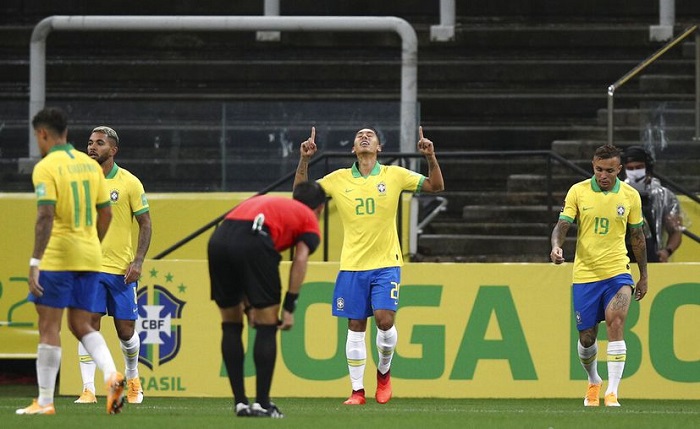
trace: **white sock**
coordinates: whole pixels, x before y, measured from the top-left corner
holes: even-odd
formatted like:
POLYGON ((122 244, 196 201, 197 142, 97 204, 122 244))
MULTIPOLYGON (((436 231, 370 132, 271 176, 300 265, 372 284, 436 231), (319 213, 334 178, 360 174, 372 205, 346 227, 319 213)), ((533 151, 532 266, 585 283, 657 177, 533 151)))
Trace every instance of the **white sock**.
POLYGON ((121 349, 123 353, 125 364, 125 376, 128 380, 139 376, 138 369, 138 361, 140 346, 140 339, 138 334, 135 330, 133 336, 127 341, 120 341, 121 349))
POLYGON ((113 359, 102 335, 96 330, 85 335, 81 338, 81 342, 92 357, 97 366, 103 372, 105 384, 109 380, 111 376, 117 372, 113 359))
POLYGON ((89 390, 93 393, 95 393, 94 379, 96 368, 95 362, 81 342, 78 342, 78 349, 79 365, 82 379, 83 383, 83 389, 89 390))
POLYGON ((598 348, 597 341, 591 346, 587 348, 583 347, 579 339, 578 344, 578 355, 581 363, 588 376, 589 383, 594 384, 600 384, 602 380, 599 375, 597 369, 597 358, 598 348))
POLYGON ((367 351, 366 353, 365 332, 356 332, 348 330, 346 342, 346 355, 351 382, 353 391, 359 390, 364 388, 363 380, 366 363, 367 351))
POLYGON ((61 347, 39 343, 37 349, 37 358, 36 363, 37 381, 39 393, 38 402, 39 406, 46 406, 54 402, 54 395, 56 383, 56 378, 60 367, 61 355, 61 347))
POLYGON ((378 361, 378 369, 381 374, 385 374, 389 371, 397 342, 398 336, 395 326, 393 326, 388 330, 384 331, 380 329, 377 329, 377 335, 376 342, 379 360, 378 361))
POLYGON ((626 344, 624 340, 620 341, 608 342, 607 352, 608 382, 608 387, 606 391, 606 395, 613 393, 617 396, 619 384, 622 377, 626 359, 626 344))

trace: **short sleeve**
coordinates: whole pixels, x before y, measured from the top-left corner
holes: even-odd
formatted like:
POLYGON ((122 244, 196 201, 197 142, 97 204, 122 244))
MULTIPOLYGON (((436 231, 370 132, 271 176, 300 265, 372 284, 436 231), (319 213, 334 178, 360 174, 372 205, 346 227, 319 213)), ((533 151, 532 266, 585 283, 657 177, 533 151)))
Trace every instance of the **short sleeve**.
POLYGON ((573 223, 577 217, 578 213, 578 194, 575 187, 571 187, 567 193, 559 218, 559 220, 564 220, 573 223))

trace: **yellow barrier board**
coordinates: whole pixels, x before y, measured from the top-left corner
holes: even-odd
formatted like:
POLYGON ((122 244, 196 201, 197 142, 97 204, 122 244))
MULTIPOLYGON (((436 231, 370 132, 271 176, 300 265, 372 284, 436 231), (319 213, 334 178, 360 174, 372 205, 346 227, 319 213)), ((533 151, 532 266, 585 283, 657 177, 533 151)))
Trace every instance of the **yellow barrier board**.
MULTIPOLYGON (((403 271, 401 303, 397 318, 399 341, 392 371, 397 397, 580 397, 586 381, 575 354, 576 334, 572 318, 570 289, 571 264, 558 267, 547 264, 408 264, 403 271)), ((220 347, 221 330, 218 310, 210 300, 205 250, 209 232, 169 256, 177 260, 147 261, 139 288, 140 315, 139 326, 143 343, 140 368, 147 396, 231 396, 221 360, 220 347)), ((655 399, 700 399, 700 335, 694 327, 700 315, 700 264, 696 263, 699 245, 686 238, 670 264, 650 265, 650 293, 641 303, 633 303, 625 337, 629 351, 620 396, 642 399, 652 385, 655 399)), ((309 269, 296 316, 296 328, 279 336, 279 351, 272 396, 347 396, 350 388, 344 354, 346 321, 331 317, 330 300, 338 264, 319 262, 318 251, 309 269)), ((33 243, 36 203, 33 194, 0 194, 0 227, 2 255, 0 259, 0 358, 34 357, 38 340, 34 305, 26 301, 28 262, 33 243)), ((226 211, 251 194, 160 194, 150 195, 154 234, 149 256, 154 255, 226 211)), ((62 332, 64 345, 60 394, 77 395, 81 387, 77 361, 77 343, 65 327, 62 332)), ((365 380, 369 395, 373 393, 376 356, 374 327, 370 327, 367 341, 369 353, 365 380)), ((330 238, 331 260, 337 259, 342 234, 331 209, 330 238)), ((119 368, 122 359, 110 318, 103 321, 104 332, 119 368)), ((250 359, 246 362, 247 388, 254 394, 254 368, 250 359)), ((696 207, 682 202, 694 225, 700 224, 696 207)), ((600 372, 605 375, 605 339, 600 338, 600 372)), ((284 262, 282 278, 286 281, 289 262, 284 262)), ((407 234, 407 220, 404 215, 402 231, 407 234)))
MULTIPOLYGON (((36 213, 36 197, 31 193, 0 193, 0 269, 0 358, 30 358, 35 356, 38 334, 36 330, 37 319, 33 304, 26 302, 28 290, 27 286, 28 262, 33 248, 36 213)), ((153 257, 230 210, 244 199, 251 197, 253 193, 170 193, 166 194, 148 194, 153 228, 153 236, 147 257, 153 257)), ((334 205, 330 203, 328 209, 328 236, 322 246, 328 246, 328 261, 338 261, 343 237, 342 225, 334 205)), ((167 256, 168 259, 206 259, 206 246, 213 229, 209 229, 167 256)), ((402 216, 402 240, 405 257, 408 253, 409 209, 411 198, 409 194, 404 194, 402 216)), ((310 257, 315 261, 323 261, 323 252, 321 248, 310 257)), ((133 227, 133 243, 137 242, 138 227, 133 227)), ((290 253, 286 252, 283 259, 290 260, 290 253)), ((289 192, 273 194, 290 196, 289 192)), ((325 219, 320 224, 323 232, 325 219)))
MULTIPOLYGON (((398 343, 391 371, 395 397, 582 397, 587 382, 575 352, 577 336, 571 304, 571 264, 556 266, 549 264, 408 264, 404 267, 397 320, 398 343)), ((139 289, 140 308, 138 326, 142 343, 140 371, 146 396, 204 396, 227 397, 231 395, 220 353, 221 329, 219 311, 210 299, 206 261, 148 261, 139 289)), ((626 331, 627 361, 620 397, 662 399, 700 399, 700 336, 694 322, 700 318, 700 264, 656 264, 650 268, 650 292, 642 302, 632 304, 626 331)), ((273 397, 315 396, 346 397, 350 390, 345 355, 346 320, 332 317, 330 304, 337 263, 311 263, 295 315, 296 325, 292 330, 278 334, 278 357, 272 389, 273 397)), ((60 394, 77 396, 81 390, 76 341, 64 327, 60 394)), ((375 328, 370 325, 367 336, 368 362, 365 380, 368 395, 374 392, 376 363, 375 328)), ((251 354, 252 334, 245 329, 247 392, 254 394, 254 368, 251 354)), ((111 319, 104 319, 102 328, 119 367, 122 360, 111 319)), ((606 378, 604 325, 601 326, 599 371, 606 378)), ((282 278, 286 279, 290 263, 284 262, 282 278)))

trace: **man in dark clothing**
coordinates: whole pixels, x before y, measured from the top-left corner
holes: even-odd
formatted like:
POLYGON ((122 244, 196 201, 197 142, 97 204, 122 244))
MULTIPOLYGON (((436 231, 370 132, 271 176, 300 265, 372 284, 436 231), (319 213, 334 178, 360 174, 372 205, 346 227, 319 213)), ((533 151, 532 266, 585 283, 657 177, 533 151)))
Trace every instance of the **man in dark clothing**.
MULTIPOLYGON (((640 146, 630 146, 624 152, 622 161, 625 168, 626 177, 625 182, 636 188, 641 197, 643 214, 645 219, 645 229, 647 258, 648 262, 668 262, 671 255, 681 245, 683 226, 681 206, 675 194, 667 188, 661 185, 660 181, 653 176, 654 161, 651 152, 640 146)), ((636 261, 627 237, 628 256, 632 262, 636 261)))
POLYGON ((325 205, 325 191, 316 182, 307 182, 294 188, 293 199, 275 196, 255 196, 241 203, 231 211, 210 238, 208 245, 209 272, 211 283, 211 297, 220 309, 222 320, 222 353, 234 396, 236 415, 244 416, 281 418, 283 415, 269 397, 276 356, 276 333, 278 329, 289 330, 294 324, 293 312, 306 271, 309 255, 315 251, 320 242, 318 219, 325 205), (250 406, 244 388, 244 351, 242 339, 244 313, 248 316, 249 325, 256 329, 253 353, 256 370, 256 402, 250 406), (288 289, 284 299, 281 321, 279 315, 282 289, 279 272, 280 252, 294 246, 294 255, 290 273, 288 289))

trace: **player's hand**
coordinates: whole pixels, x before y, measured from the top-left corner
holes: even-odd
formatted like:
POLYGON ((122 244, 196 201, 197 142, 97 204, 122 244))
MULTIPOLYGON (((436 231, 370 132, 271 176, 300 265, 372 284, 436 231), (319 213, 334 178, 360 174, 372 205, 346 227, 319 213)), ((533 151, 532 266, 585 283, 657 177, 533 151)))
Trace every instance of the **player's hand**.
POLYGON ((291 313, 285 310, 283 310, 282 320, 279 321, 281 322, 278 327, 281 330, 287 330, 291 329, 294 324, 294 315, 291 313))
POLYGON ((35 296, 39 297, 43 296, 44 289, 39 283, 39 274, 40 272, 39 267, 34 266, 30 266, 28 280, 29 292, 35 296))
POLYGON ((648 278, 646 277, 640 277, 640 280, 637 282, 636 287, 634 293, 634 297, 636 301, 639 301, 644 298, 644 297, 647 293, 648 289, 648 278))
POLYGON ((432 141, 424 137, 423 133, 422 126, 419 126, 419 140, 417 146, 420 153, 425 156, 434 155, 434 146, 432 141))
POLYGON ((559 247, 553 247, 550 254, 550 259, 551 259, 553 263, 557 264, 557 265, 562 263, 566 261, 565 260, 563 254, 563 249, 559 247))
POLYGON ((309 158, 314 155, 317 149, 315 142, 315 127, 312 127, 311 134, 309 138, 305 141, 301 143, 300 153, 303 158, 309 158))
POLYGON ((126 271, 124 279, 124 284, 128 284, 138 280, 140 278, 142 270, 142 264, 135 261, 130 263, 126 271))

